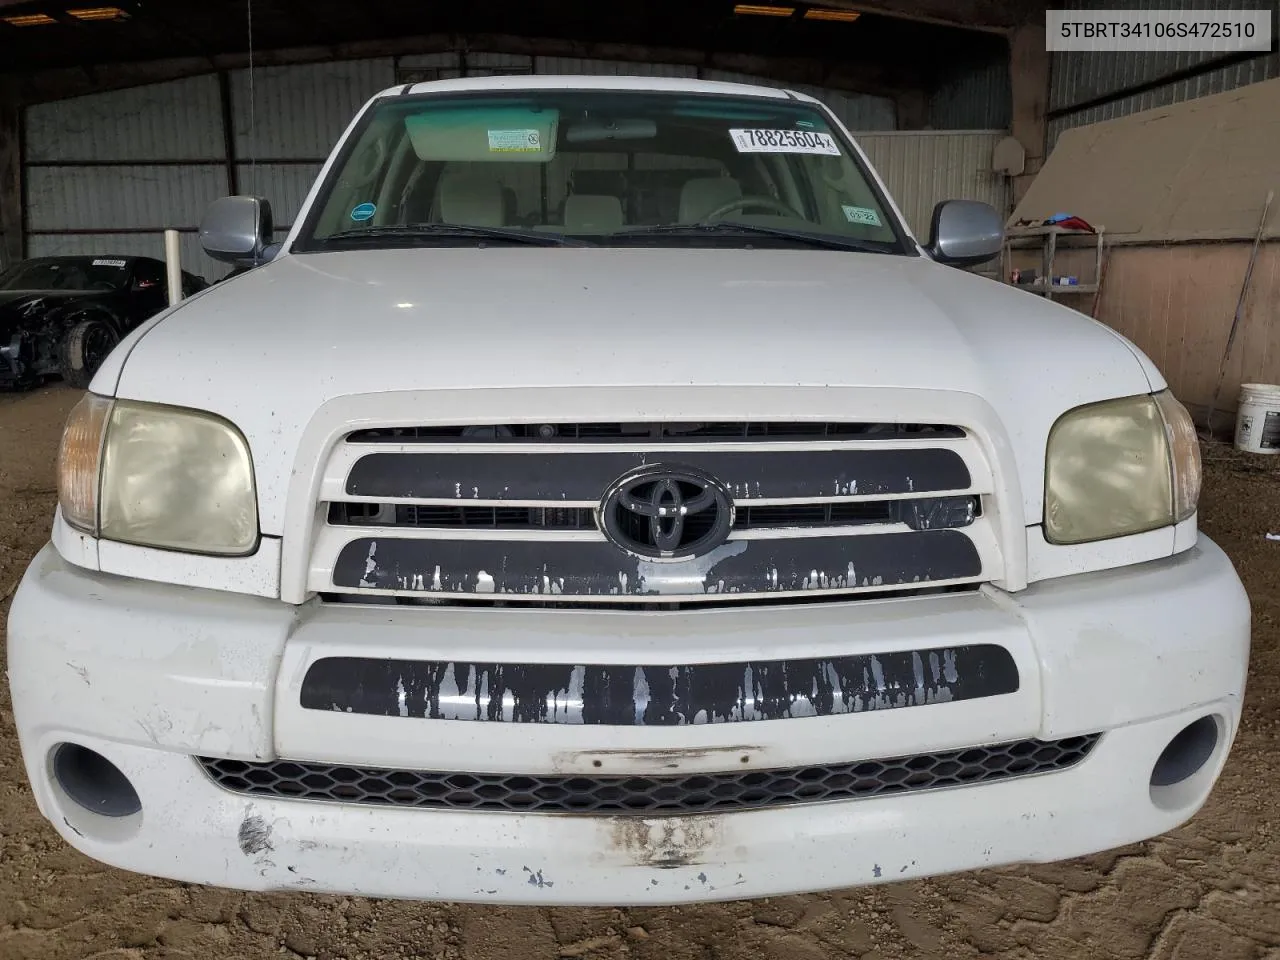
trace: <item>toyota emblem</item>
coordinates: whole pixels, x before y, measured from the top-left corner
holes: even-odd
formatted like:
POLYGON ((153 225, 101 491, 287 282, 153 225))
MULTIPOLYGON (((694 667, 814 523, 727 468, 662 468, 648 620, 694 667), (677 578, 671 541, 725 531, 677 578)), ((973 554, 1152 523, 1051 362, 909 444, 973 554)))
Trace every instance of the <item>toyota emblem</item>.
POLYGON ((628 553, 645 558, 675 560, 706 554, 727 541, 734 519, 734 505, 724 486, 713 478, 695 469, 679 466, 653 465, 638 469, 622 477, 608 490, 597 511, 599 526, 607 538, 628 553))

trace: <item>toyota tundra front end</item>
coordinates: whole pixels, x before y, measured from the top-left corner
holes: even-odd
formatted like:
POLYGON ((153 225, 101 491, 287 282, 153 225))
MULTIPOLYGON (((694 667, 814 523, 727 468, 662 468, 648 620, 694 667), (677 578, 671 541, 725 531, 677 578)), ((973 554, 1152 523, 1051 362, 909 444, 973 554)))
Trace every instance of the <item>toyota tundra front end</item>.
POLYGON ((110 355, 65 428, 52 541, 32 562, 9 620, 9 682, 27 770, 39 808, 73 847, 123 869, 219 886, 504 903, 633 905, 753 897, 906 879, 1009 863, 1057 860, 1127 844, 1173 829, 1199 810, 1223 767, 1239 721, 1249 648, 1249 605, 1228 558, 1196 528, 1200 454, 1189 418, 1148 359, 1122 337, 1076 313, 961 270, 999 247, 1000 220, 976 203, 943 204, 928 242, 916 241, 848 132, 815 100, 781 90, 646 78, 519 78, 422 83, 377 95, 347 130, 278 251, 264 201, 238 197, 215 206, 201 231, 206 250, 252 269, 154 318, 110 355))

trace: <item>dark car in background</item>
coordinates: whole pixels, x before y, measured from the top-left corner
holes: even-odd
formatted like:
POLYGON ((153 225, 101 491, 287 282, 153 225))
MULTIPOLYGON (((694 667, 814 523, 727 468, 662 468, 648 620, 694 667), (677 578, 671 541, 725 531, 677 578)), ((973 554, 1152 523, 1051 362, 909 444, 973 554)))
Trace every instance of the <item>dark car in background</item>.
MULTIPOLYGON (((149 257, 110 256, 70 256, 27 259, 0 274, 0 390, 31 387, 56 374, 74 387, 85 388, 105 357, 128 332, 168 305, 165 263, 149 257)), ((188 296, 208 286, 201 277, 183 272, 183 297, 188 296)))

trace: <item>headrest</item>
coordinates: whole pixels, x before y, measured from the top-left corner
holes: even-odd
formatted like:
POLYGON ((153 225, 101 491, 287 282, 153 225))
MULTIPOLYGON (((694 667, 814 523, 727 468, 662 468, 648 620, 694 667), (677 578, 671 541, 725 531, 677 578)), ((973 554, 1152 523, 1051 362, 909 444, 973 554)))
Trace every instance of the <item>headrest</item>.
POLYGON ((589 233, 611 233, 625 225, 621 202, 617 197, 609 195, 574 194, 567 197, 564 204, 563 220, 566 232, 589 233))
POLYGON ((686 182, 681 191, 679 206, 679 223, 689 223, 701 221, 710 213, 730 202, 742 197, 742 189, 737 180, 725 177, 694 178, 686 182))
POLYGON ((482 175, 469 173, 448 174, 442 179, 439 194, 439 209, 442 222, 464 225, 483 226, 501 226, 505 224, 503 188, 497 180, 482 175))

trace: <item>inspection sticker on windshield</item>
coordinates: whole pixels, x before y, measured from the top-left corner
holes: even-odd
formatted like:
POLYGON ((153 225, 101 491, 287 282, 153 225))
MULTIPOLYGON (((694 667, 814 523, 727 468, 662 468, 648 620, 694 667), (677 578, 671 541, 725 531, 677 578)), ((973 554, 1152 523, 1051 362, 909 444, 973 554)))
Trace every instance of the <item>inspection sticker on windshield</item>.
POLYGON ((92 261, 92 266, 101 266, 118 268, 122 269, 128 266, 124 260, 116 259, 96 259, 92 261))
POLYGON ((730 129, 730 135, 739 153, 777 153, 840 156, 841 152, 833 137, 829 134, 815 131, 755 129, 730 129))
POLYGON ((881 226, 882 222, 878 214, 874 209, 850 205, 841 205, 848 222, 874 226, 881 226))
POLYGON ((533 129, 493 130, 487 130, 489 148, 490 152, 520 153, 536 153, 541 151, 541 135, 539 130, 533 129))

